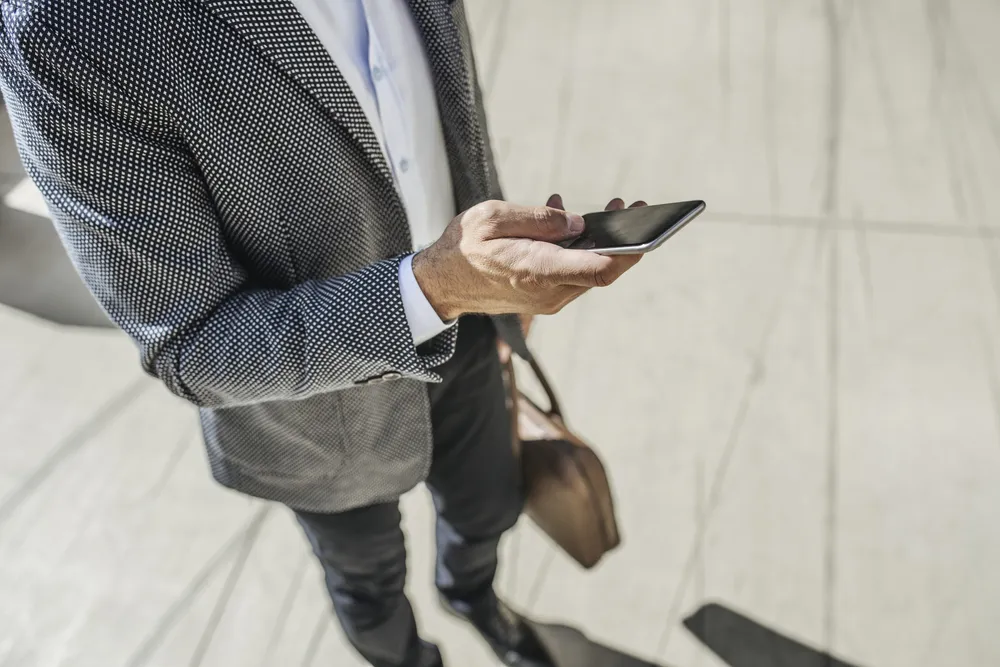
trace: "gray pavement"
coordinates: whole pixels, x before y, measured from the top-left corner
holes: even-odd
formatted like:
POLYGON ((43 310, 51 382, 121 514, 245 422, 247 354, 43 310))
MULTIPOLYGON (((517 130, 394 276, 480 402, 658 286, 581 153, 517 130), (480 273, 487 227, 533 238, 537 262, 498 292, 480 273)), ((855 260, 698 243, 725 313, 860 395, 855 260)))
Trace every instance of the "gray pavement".
MULTIPOLYGON (((1000 197, 994 185, 1000 178, 1000 4, 986 0, 872 0, 468 1, 507 198, 531 204, 558 190, 574 210, 592 210, 616 195, 655 202, 704 197, 711 211, 609 289, 593 293, 536 326, 534 344, 562 392, 571 422, 599 447, 615 481, 624 545, 593 572, 582 572, 548 544, 527 519, 506 539, 499 587, 516 606, 551 624, 545 637, 564 644, 566 666, 787 667, 990 667, 1000 660, 1000 391, 1000 197)), ((54 325, 22 311, 48 316, 73 280, 47 263, 24 303, 6 300, 33 262, 0 276, 0 398, 0 663, 3 667, 359 665, 330 617, 319 573, 286 510, 224 491, 210 483, 193 410, 140 373, 132 345, 115 331, 54 325)), ((442 641, 451 666, 494 665, 475 636, 436 610, 431 583, 431 510, 423 488, 403 500, 412 562, 410 584, 426 635, 442 641)), ((0 222, 0 253, 12 258, 14 248, 6 211, 0 222)))

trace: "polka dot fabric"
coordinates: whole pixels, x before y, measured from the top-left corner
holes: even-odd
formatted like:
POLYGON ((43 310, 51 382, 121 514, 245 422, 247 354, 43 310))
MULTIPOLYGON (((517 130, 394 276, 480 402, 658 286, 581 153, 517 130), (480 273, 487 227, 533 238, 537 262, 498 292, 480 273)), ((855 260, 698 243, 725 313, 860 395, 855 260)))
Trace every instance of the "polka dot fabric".
MULTIPOLYGON (((323 46, 288 0, 8 0, 2 3, 0 77, 22 160, 46 199, 73 262, 109 315, 138 345, 142 366, 178 395, 200 406, 211 468, 218 481, 233 488, 309 511, 334 512, 395 498, 423 479, 429 466, 431 442, 426 383, 440 380, 433 370, 454 352, 456 327, 414 350, 398 289, 398 261, 412 249, 405 214, 375 137, 353 95, 323 46)), ((411 0, 411 7, 426 45, 436 86, 459 211, 500 193, 492 163, 462 2, 411 0)))

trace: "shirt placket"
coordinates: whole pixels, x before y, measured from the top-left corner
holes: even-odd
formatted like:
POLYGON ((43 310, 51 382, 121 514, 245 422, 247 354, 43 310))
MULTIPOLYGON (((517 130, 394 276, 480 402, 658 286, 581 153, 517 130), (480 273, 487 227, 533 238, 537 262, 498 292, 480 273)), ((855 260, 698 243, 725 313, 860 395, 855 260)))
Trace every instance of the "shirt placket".
POLYGON ((419 247, 427 243, 426 205, 417 161, 414 155, 406 115, 403 108, 403 97, 399 89, 398 74, 395 70, 396 64, 388 58, 382 46, 379 31, 371 20, 371 12, 367 11, 367 6, 372 0, 362 0, 368 33, 368 59, 369 71, 385 139, 385 149, 391 166, 397 189, 406 204, 410 226, 413 232, 415 246, 419 247))

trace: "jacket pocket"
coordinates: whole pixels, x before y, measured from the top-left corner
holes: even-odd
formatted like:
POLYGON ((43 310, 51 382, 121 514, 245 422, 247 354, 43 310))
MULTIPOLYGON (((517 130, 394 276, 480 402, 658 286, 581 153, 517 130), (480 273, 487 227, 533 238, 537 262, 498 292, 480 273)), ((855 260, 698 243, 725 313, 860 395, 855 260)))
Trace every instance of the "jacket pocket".
POLYGON ((336 391, 297 401, 273 401, 244 406, 202 410, 202 420, 210 461, 224 459, 243 468, 268 476, 299 478, 336 476, 343 466, 345 458, 345 436, 341 403, 336 391))

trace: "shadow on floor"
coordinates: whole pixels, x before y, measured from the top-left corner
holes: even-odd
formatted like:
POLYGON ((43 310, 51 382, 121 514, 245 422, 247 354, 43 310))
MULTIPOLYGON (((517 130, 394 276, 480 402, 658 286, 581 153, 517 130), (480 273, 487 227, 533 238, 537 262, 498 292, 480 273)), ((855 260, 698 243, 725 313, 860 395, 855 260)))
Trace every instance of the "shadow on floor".
POLYGON ((557 667, 666 667, 621 652, 591 640, 578 630, 567 626, 546 624, 533 621, 528 621, 548 650, 557 667))
POLYGON ((714 603, 705 605, 684 621, 684 626, 709 649, 731 667, 858 667, 806 646, 724 606, 714 603))

